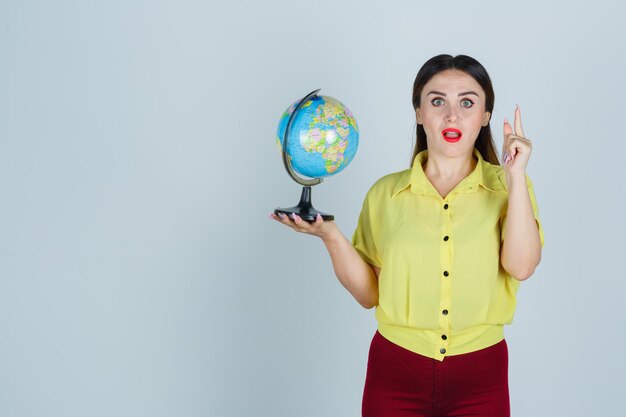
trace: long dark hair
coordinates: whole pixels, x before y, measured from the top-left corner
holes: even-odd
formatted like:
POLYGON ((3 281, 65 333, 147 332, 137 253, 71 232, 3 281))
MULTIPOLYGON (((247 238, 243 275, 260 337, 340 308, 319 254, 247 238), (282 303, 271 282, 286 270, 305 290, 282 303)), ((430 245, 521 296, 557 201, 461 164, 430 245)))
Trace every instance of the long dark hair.
MULTIPOLYGON (((446 54, 441 54, 430 59, 422 66, 418 72, 414 82, 412 100, 414 109, 417 110, 420 106, 420 100, 422 91, 426 83, 435 75, 440 72, 452 69, 462 71, 473 77, 482 88, 486 94, 485 111, 492 113, 494 106, 495 96, 490 78, 486 70, 478 61, 471 57, 464 55, 453 56, 446 54)), ((485 160, 495 165, 500 165, 496 150, 489 123, 481 128, 474 146, 481 154, 485 160)), ((420 152, 427 149, 426 133, 422 125, 416 124, 416 141, 411 162, 412 165, 416 155, 420 152)))

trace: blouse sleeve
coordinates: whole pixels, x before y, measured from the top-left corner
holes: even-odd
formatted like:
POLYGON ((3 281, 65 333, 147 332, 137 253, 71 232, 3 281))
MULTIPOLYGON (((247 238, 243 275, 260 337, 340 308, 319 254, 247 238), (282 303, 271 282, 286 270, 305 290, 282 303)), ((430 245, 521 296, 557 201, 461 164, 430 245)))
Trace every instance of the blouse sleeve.
POLYGON ((378 234, 377 236, 378 225, 376 224, 375 209, 372 205, 372 193, 370 189, 364 200, 356 229, 352 238, 352 244, 363 260, 369 264, 378 267, 382 266, 381 258, 377 242, 378 234))

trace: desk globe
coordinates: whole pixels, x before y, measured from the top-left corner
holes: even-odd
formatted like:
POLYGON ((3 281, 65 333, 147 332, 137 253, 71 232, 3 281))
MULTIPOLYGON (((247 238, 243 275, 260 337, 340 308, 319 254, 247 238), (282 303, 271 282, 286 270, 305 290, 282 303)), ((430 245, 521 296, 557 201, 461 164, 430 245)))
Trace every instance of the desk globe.
POLYGON ((350 110, 339 101, 329 96, 318 96, 319 89, 310 93, 287 108, 280 119, 277 131, 277 141, 282 153, 284 167, 291 178, 303 187, 299 204, 293 207, 275 209, 274 214, 282 213, 290 216, 294 213, 306 221, 313 222, 319 212, 324 220, 335 220, 333 215, 315 209, 311 202, 311 187, 321 183, 324 178, 337 174, 347 167, 353 159, 358 148, 359 132, 356 120, 350 110))

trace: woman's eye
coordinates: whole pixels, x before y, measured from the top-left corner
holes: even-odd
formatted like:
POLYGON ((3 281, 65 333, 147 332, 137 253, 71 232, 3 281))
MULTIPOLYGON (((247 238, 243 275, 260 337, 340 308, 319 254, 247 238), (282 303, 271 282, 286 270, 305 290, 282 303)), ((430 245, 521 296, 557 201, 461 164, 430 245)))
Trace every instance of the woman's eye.
POLYGON ((468 108, 472 107, 474 103, 470 100, 469 99, 465 99, 461 101, 461 106, 467 108, 468 108))
POLYGON ((439 98, 436 98, 431 101, 431 102, 434 106, 438 107, 444 104, 444 103, 443 99, 439 98))

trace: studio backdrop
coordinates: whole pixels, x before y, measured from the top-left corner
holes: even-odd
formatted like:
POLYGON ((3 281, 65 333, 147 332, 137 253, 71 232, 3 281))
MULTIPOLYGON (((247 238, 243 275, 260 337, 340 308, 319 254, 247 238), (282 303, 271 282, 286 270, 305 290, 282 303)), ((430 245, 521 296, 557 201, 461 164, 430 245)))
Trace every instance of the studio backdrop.
POLYGON ((360 146, 349 168, 312 189, 315 205, 334 214, 343 233, 351 238, 366 190, 381 176, 408 168, 416 129, 410 94, 415 73, 428 58, 441 53, 466 54, 477 58, 491 74, 496 95, 492 126, 498 148, 502 144, 501 122, 520 104, 525 132, 534 145, 529 167, 545 232, 543 259, 534 276, 520 286, 515 322, 505 330, 509 346, 512 416, 618 416, 626 413, 623 397, 625 367, 623 237, 625 232, 623 184, 626 32, 623 28, 624 6, 619 1, 574 2, 358 1, 73 1, 1 0, 0 5, 0 417, 273 416, 359 416, 369 345, 376 328, 374 310, 363 309, 337 281, 323 245, 317 238, 295 233, 267 218, 268 212, 297 203, 301 188, 286 175, 276 141, 277 124, 286 107, 315 88, 350 107, 360 127, 360 146))

